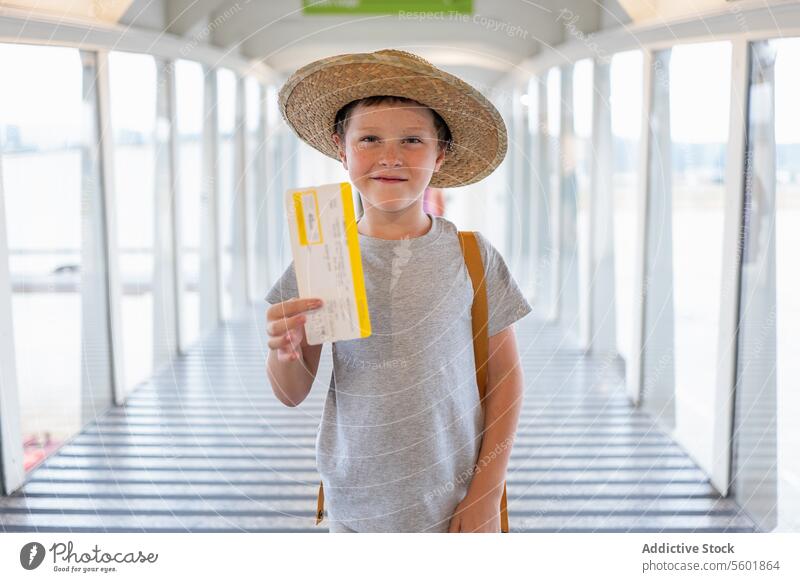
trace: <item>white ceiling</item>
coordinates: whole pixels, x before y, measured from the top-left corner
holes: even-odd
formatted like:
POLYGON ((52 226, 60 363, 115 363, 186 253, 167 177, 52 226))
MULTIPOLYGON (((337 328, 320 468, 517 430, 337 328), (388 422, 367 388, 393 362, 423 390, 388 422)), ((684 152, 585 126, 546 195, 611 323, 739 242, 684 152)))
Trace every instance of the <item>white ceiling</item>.
POLYGON ((303 15, 300 0, 162 0, 159 8, 153 8, 158 0, 135 0, 119 23, 163 29, 171 33, 210 43, 250 58, 262 59, 268 66, 285 75, 312 60, 341 53, 374 51, 383 48, 398 48, 412 51, 472 83, 489 87, 527 58, 533 56, 544 46, 556 45, 574 35, 576 30, 587 34, 601 28, 618 26, 629 20, 616 0, 473 0, 473 14, 459 17, 437 16, 421 18, 391 15, 323 16, 303 15))

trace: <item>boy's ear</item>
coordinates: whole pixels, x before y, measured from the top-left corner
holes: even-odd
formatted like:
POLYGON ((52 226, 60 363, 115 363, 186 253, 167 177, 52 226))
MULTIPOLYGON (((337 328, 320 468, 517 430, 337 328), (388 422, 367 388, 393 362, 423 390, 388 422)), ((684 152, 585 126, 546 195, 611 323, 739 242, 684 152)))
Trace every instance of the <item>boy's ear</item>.
POLYGON ((437 157, 435 161, 434 172, 438 172, 444 162, 445 157, 446 153, 446 147, 439 147, 437 157))
POLYGON ((332 135, 332 138, 337 148, 339 156, 345 170, 347 170, 347 163, 345 145, 341 140, 338 134, 335 131, 332 135))

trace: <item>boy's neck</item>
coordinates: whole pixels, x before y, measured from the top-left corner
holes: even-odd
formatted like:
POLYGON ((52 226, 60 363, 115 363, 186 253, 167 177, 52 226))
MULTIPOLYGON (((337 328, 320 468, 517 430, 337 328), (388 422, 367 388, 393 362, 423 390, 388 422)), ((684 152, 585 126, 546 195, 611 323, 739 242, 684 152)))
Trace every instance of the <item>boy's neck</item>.
POLYGON ((415 238, 425 235, 432 227, 432 219, 424 212, 420 201, 403 210, 395 212, 385 212, 365 204, 364 214, 357 223, 359 233, 371 237, 392 240, 398 240, 408 238, 415 238))

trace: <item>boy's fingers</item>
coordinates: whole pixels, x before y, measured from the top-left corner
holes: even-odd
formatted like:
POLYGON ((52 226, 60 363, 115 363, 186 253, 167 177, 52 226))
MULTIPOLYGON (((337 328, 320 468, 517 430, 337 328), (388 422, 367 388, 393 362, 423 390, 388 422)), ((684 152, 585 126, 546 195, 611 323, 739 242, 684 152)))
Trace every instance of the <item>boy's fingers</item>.
POLYGON ((285 335, 288 331, 301 325, 306 321, 306 316, 302 313, 292 317, 270 322, 267 327, 267 333, 271 336, 280 336, 285 335))
POLYGON ((283 334, 283 335, 271 337, 268 341, 268 348, 275 350, 281 350, 289 348, 291 344, 291 341, 287 334, 283 334))
POLYGON ((300 343, 301 334, 296 329, 292 329, 283 334, 274 336, 272 336, 268 341, 268 347, 286 353, 296 352, 300 346, 301 342, 300 343))
POLYGON ((285 362, 293 359, 297 359, 300 351, 299 345, 295 346, 290 339, 287 339, 286 336, 281 336, 285 339, 279 340, 281 343, 275 350, 279 361, 285 362))
POLYGON ((267 311, 267 322, 274 321, 293 316, 300 313, 314 309, 322 305, 322 300, 318 298, 295 298, 271 306, 267 311))

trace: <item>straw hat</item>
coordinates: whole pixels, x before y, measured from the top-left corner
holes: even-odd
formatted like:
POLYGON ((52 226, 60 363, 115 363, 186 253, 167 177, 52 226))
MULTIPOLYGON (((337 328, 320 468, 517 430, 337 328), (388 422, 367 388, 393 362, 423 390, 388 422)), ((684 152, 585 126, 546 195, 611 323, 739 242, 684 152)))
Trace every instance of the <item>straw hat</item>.
POLYGON ((279 107, 284 118, 302 140, 321 152, 338 160, 337 148, 331 137, 337 111, 351 101, 375 95, 391 95, 410 98, 435 110, 445 121, 452 135, 452 147, 439 171, 433 174, 430 185, 434 187, 454 187, 474 183, 487 176, 502 162, 507 150, 506 127, 498 111, 478 90, 455 76, 441 70, 416 55, 400 50, 386 49, 371 53, 338 55, 313 62, 299 69, 286 81, 279 93, 279 107))

